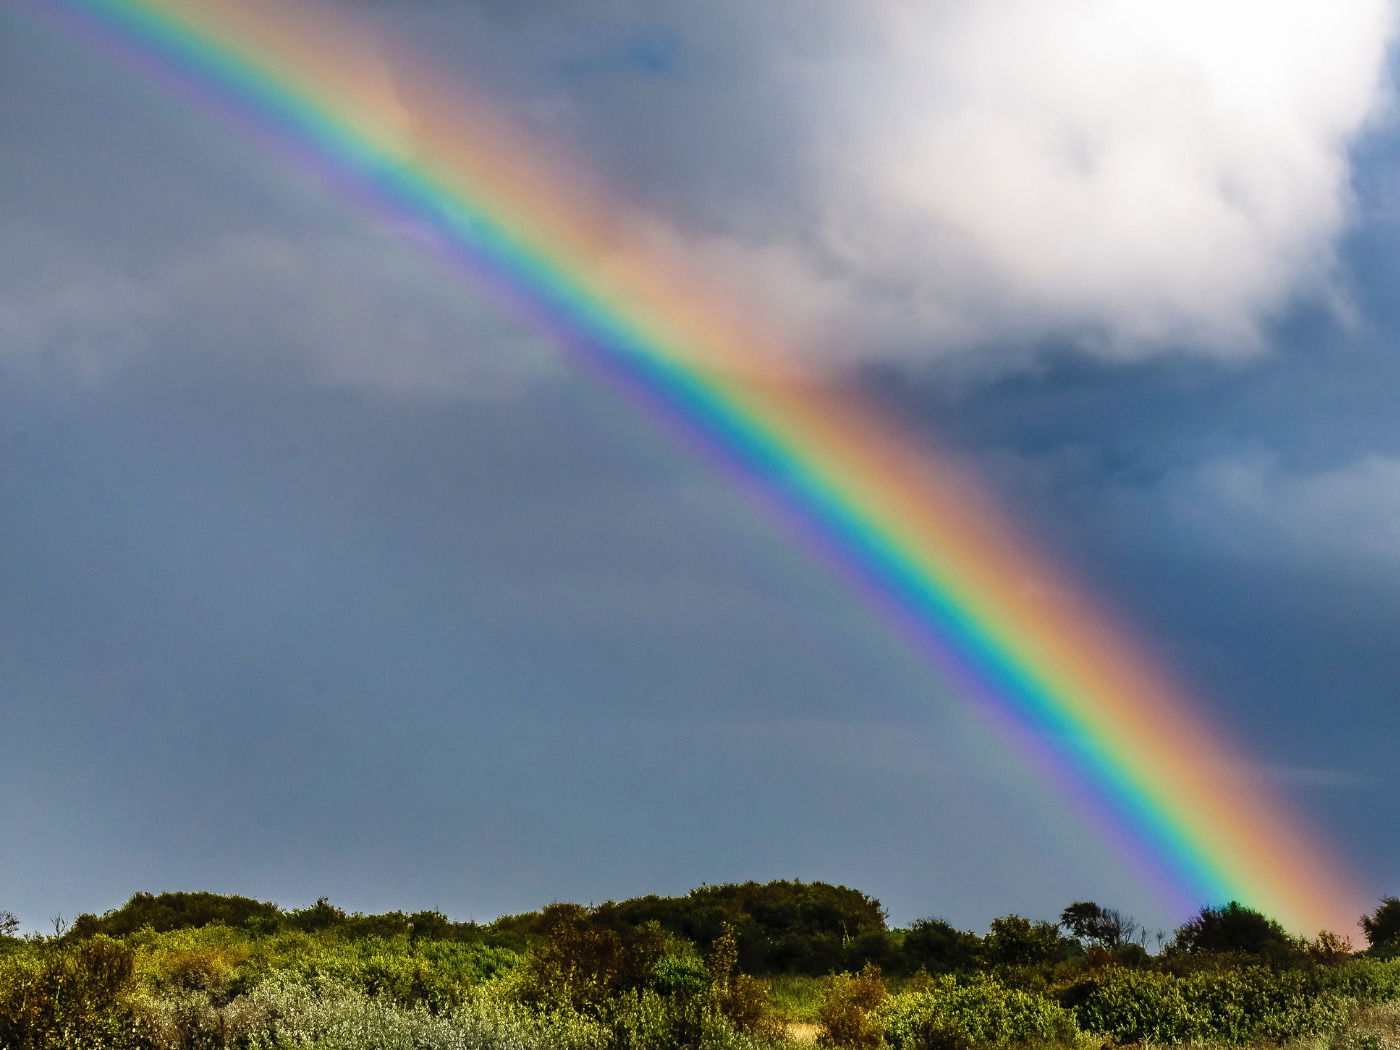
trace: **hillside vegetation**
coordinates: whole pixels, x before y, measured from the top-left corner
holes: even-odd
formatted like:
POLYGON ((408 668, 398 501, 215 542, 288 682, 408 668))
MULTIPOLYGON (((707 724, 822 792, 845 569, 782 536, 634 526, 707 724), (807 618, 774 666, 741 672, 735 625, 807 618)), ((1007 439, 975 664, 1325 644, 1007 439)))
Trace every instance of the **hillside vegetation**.
POLYGON ((855 1050, 972 1050, 979 1047, 1082 1050, 1119 1045, 1297 1045, 1324 1050, 1400 1050, 1400 901, 1389 897, 1359 923, 1368 946, 1360 953, 1334 932, 1298 941, 1267 917, 1235 903, 1205 909, 1170 937, 1148 935, 1129 919, 1093 902, 1073 902, 1054 922, 1007 915, 978 936, 933 918, 891 930, 878 900, 846 887, 793 881, 702 887, 681 898, 651 896, 590 907, 564 903, 484 924, 454 922, 438 912, 347 914, 325 900, 297 911, 242 897, 200 893, 139 894, 105 916, 85 915, 50 936, 16 937, 13 917, 0 911, 0 1047, 4 1050, 275 1050, 728 1050, 775 1050, 812 1042, 855 1050))

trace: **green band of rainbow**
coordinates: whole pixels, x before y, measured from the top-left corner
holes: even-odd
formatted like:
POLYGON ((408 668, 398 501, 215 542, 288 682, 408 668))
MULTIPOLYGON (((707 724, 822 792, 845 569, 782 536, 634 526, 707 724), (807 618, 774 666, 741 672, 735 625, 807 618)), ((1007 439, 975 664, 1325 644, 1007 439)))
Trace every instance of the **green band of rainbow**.
POLYGON ((976 489, 838 381, 807 375, 782 343, 705 291, 682 261, 628 239, 624 210, 551 174, 552 163, 465 99, 415 71, 396 67, 391 85, 371 75, 378 50, 331 12, 304 2, 260 0, 22 0, 27 6, 96 36, 164 79, 216 105, 264 144, 295 155, 361 201, 430 232, 432 246, 740 472, 793 526, 881 607, 1012 734, 1055 758, 1082 804, 1099 813, 1125 845, 1125 860, 1162 875, 1177 907, 1237 899, 1266 910, 1300 931, 1348 927, 1368 899, 1331 865, 1331 853, 1300 828, 1240 756, 1046 558, 1036 556, 976 489))

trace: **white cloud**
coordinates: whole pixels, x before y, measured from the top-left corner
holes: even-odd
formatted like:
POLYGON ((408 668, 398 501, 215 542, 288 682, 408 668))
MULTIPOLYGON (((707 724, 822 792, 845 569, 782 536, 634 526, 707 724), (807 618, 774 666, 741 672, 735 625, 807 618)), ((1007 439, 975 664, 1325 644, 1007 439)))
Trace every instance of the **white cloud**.
MULTIPOLYGON (((805 260, 809 291, 796 292, 789 262, 769 287, 795 321, 861 353, 914 353, 1069 336, 1110 357, 1130 358, 1181 346, 1228 358, 1259 352, 1261 325, 1296 296, 1333 297, 1334 247, 1348 220, 1348 145, 1383 104, 1383 64, 1395 17, 1389 0, 1355 0, 1333 6, 1293 0, 1182 0, 1172 3, 1113 0, 873 0, 833 17, 831 49, 791 58, 772 40, 772 61, 804 88, 808 146, 797 186, 784 188, 802 215, 790 223, 805 260)), ((771 234, 755 230, 756 262, 738 268, 747 287, 773 269, 771 234)), ((701 237, 700 251, 720 254, 701 237)))

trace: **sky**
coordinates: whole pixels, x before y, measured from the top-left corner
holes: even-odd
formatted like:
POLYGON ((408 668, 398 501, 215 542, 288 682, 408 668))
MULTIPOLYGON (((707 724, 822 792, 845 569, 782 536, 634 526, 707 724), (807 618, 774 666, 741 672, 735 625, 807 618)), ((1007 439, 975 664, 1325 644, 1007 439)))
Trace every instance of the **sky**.
MULTIPOLYGON (((1052 919, 1072 900, 1094 899, 1167 931, 1183 921, 962 695, 730 478, 380 217, 366 214, 200 108, 46 18, 43 0, 0 8, 0 901, 33 929, 149 891, 207 888, 301 907, 323 895, 349 910, 434 909, 482 921, 556 900, 599 901, 752 878, 838 881, 877 896, 897 924, 935 915, 976 931, 1007 912, 1052 919)), ((1400 893, 1400 838, 1394 834, 1400 666, 1400 298, 1400 129, 1395 122, 1392 5, 1078 0, 799 2, 342 0, 343 13, 384 45, 364 73, 389 81, 416 55, 628 204, 626 235, 688 260, 734 303, 867 390, 888 414, 980 479, 1016 521, 1176 677, 1364 887, 1400 893)))

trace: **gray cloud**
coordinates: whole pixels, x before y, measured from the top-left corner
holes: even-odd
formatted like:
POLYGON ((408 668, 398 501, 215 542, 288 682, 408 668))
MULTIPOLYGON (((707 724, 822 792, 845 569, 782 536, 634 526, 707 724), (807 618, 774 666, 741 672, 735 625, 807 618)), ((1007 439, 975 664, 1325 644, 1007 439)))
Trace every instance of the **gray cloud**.
POLYGON ((1291 565, 1330 565, 1334 571, 1381 573, 1400 580, 1400 458, 1371 454, 1335 466, 1312 470, 1286 467, 1269 455, 1241 452, 1210 460, 1169 474, 1150 487, 1111 488, 1104 497, 1109 510, 1138 522, 1153 520, 1176 536, 1194 536, 1204 547, 1242 559, 1291 565))
POLYGON ((443 396, 500 396, 559 371, 558 350, 410 251, 389 231, 370 228, 354 232, 314 229, 297 233, 227 233, 139 266, 99 260, 80 243, 49 242, 45 250, 8 255, 11 265, 26 264, 0 293, 0 353, 13 375, 33 382, 97 382, 125 370, 159 363, 177 370, 216 367, 263 384, 309 384, 400 394, 443 396))

